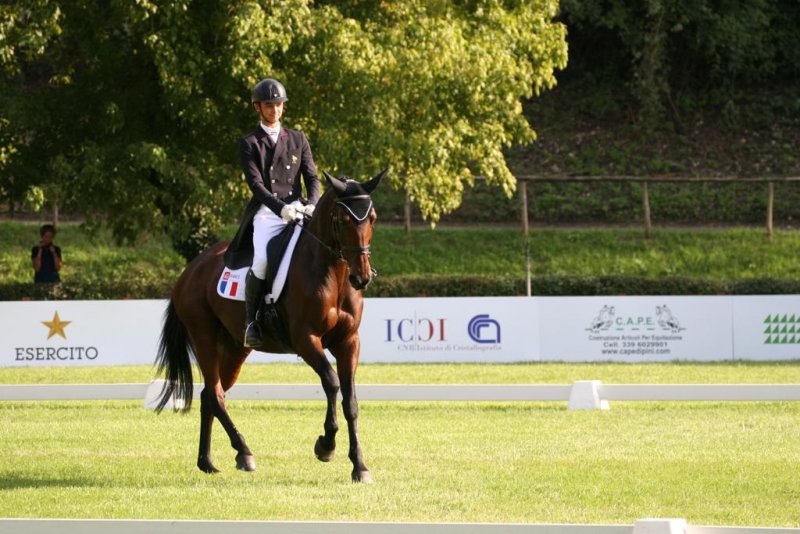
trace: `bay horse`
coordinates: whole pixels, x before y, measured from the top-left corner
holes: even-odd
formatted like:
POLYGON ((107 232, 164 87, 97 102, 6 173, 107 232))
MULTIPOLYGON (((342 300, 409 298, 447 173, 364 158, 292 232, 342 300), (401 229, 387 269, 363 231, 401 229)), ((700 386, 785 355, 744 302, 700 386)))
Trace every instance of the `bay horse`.
MULTIPOLYGON (((337 395, 341 389, 343 411, 349 434, 349 457, 353 465, 352 482, 372 483, 372 478, 364 462, 357 429, 358 409, 355 388, 355 377, 360 351, 359 329, 363 308, 362 291, 370 282, 374 274, 370 264, 370 245, 377 216, 370 196, 388 169, 363 183, 323 173, 329 185, 317 204, 313 217, 304 226, 295 248, 285 286, 276 304, 285 325, 289 344, 266 336, 258 350, 275 353, 297 353, 319 376, 328 402, 322 434, 313 447, 319 461, 327 462, 333 458, 338 427, 336 405, 337 395), (336 372, 326 357, 326 347, 336 360, 336 372)), ((223 257, 228 243, 222 242, 205 251, 189 263, 174 286, 166 312, 156 360, 159 374, 165 374, 166 381, 156 410, 160 412, 172 398, 183 402, 183 412, 190 408, 193 394, 192 353, 203 376, 204 387, 200 395, 200 434, 197 467, 208 474, 218 472, 212 461, 210 447, 213 420, 219 420, 236 452, 236 467, 245 471, 256 470, 254 455, 235 426, 225 406, 225 394, 234 384, 251 349, 243 346, 245 318, 244 302, 225 299, 217 295, 216 287, 223 268, 223 257)))

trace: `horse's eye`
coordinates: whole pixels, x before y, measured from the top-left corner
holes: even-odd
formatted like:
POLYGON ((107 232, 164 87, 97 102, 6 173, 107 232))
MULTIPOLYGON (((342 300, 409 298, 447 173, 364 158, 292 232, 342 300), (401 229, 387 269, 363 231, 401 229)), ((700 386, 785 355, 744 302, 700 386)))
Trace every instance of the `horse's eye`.
POLYGON ((349 222, 351 220, 351 216, 347 213, 343 213, 342 216, 341 220, 345 222, 349 222))

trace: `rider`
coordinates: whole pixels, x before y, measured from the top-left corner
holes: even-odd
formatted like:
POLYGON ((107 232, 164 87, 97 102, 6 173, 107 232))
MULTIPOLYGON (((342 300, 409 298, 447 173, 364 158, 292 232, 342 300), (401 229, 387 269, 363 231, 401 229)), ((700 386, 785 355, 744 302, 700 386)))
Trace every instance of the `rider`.
POLYGON ((259 346, 262 342, 260 329, 256 321, 259 300, 263 294, 267 268, 267 245, 270 239, 275 236, 290 222, 312 215, 320 195, 320 186, 311 150, 306 137, 302 132, 283 128, 280 121, 288 97, 284 86, 275 79, 267 78, 257 83, 252 89, 251 102, 260 120, 259 126, 239 140, 239 147, 242 169, 253 196, 245 211, 241 228, 233 242, 238 242, 244 228, 252 225, 253 262, 245 280, 246 318, 244 341, 246 347, 259 346), (301 203, 301 174, 307 196, 307 203, 301 203))

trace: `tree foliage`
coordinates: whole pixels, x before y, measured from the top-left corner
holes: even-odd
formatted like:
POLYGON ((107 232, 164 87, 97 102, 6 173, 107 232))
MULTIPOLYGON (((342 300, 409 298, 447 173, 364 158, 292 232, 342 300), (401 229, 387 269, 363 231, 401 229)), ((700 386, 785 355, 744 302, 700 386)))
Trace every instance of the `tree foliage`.
POLYGON ((689 108, 684 101, 694 99, 721 107, 727 113, 733 113, 735 97, 754 86, 781 84, 800 79, 800 43, 796 29, 800 19, 800 3, 794 0, 752 0, 745 2, 709 0, 647 0, 632 2, 625 0, 562 0, 560 18, 570 29, 571 69, 586 79, 615 84, 638 104, 636 109, 642 120, 651 127, 666 118, 680 120, 678 113, 689 108))
POLYGON ((131 239, 145 231, 167 229, 188 257, 212 238, 214 229, 238 216, 249 194, 238 170, 237 139, 257 122, 249 104, 249 88, 267 75, 283 80, 290 94, 284 123, 307 132, 319 167, 359 178, 390 165, 394 187, 405 189, 431 221, 459 206, 462 190, 479 174, 510 193, 516 184, 505 163, 503 148, 533 140, 535 134, 523 116, 520 101, 555 84, 554 71, 566 65, 565 28, 553 20, 558 8, 555 0, 322 1, 190 0, 9 0, 0 9, 0 188, 12 202, 43 191, 47 201, 85 213, 90 223, 108 223, 120 239, 131 239))
POLYGON ((305 89, 302 100, 310 105, 307 114, 320 124, 314 146, 324 154, 325 162, 347 173, 363 174, 376 167, 391 164, 395 186, 405 189, 424 214, 434 220, 459 206, 464 185, 471 185, 475 175, 484 175, 489 183, 512 193, 516 182, 506 166, 502 150, 514 144, 531 142, 535 136, 522 113, 521 100, 555 84, 554 70, 566 65, 565 29, 551 21, 556 14, 554 2, 443 2, 412 1, 408 2, 338 2, 320 9, 326 24, 297 56, 308 61, 303 70, 318 69, 305 89))

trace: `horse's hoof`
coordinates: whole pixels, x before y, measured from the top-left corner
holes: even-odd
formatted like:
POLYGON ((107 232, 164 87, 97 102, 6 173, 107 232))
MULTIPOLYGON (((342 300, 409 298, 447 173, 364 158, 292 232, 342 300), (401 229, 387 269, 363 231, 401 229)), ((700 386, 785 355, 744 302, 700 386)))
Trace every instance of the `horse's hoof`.
POLYGON ((256 463, 253 455, 247 455, 237 454, 236 459, 236 465, 237 469, 242 470, 248 472, 252 472, 256 470, 256 463))
POLYGON ((371 476, 368 470, 358 471, 354 470, 352 473, 352 483, 372 484, 374 481, 371 476))
POLYGON ((209 458, 202 457, 198 459, 197 466, 200 470, 208 474, 215 474, 220 472, 213 464, 209 458))
POLYGON ((335 453, 335 449, 328 450, 323 447, 322 442, 323 436, 319 436, 315 444, 314 449, 315 454, 318 459, 323 462, 328 462, 333 458, 335 453))

